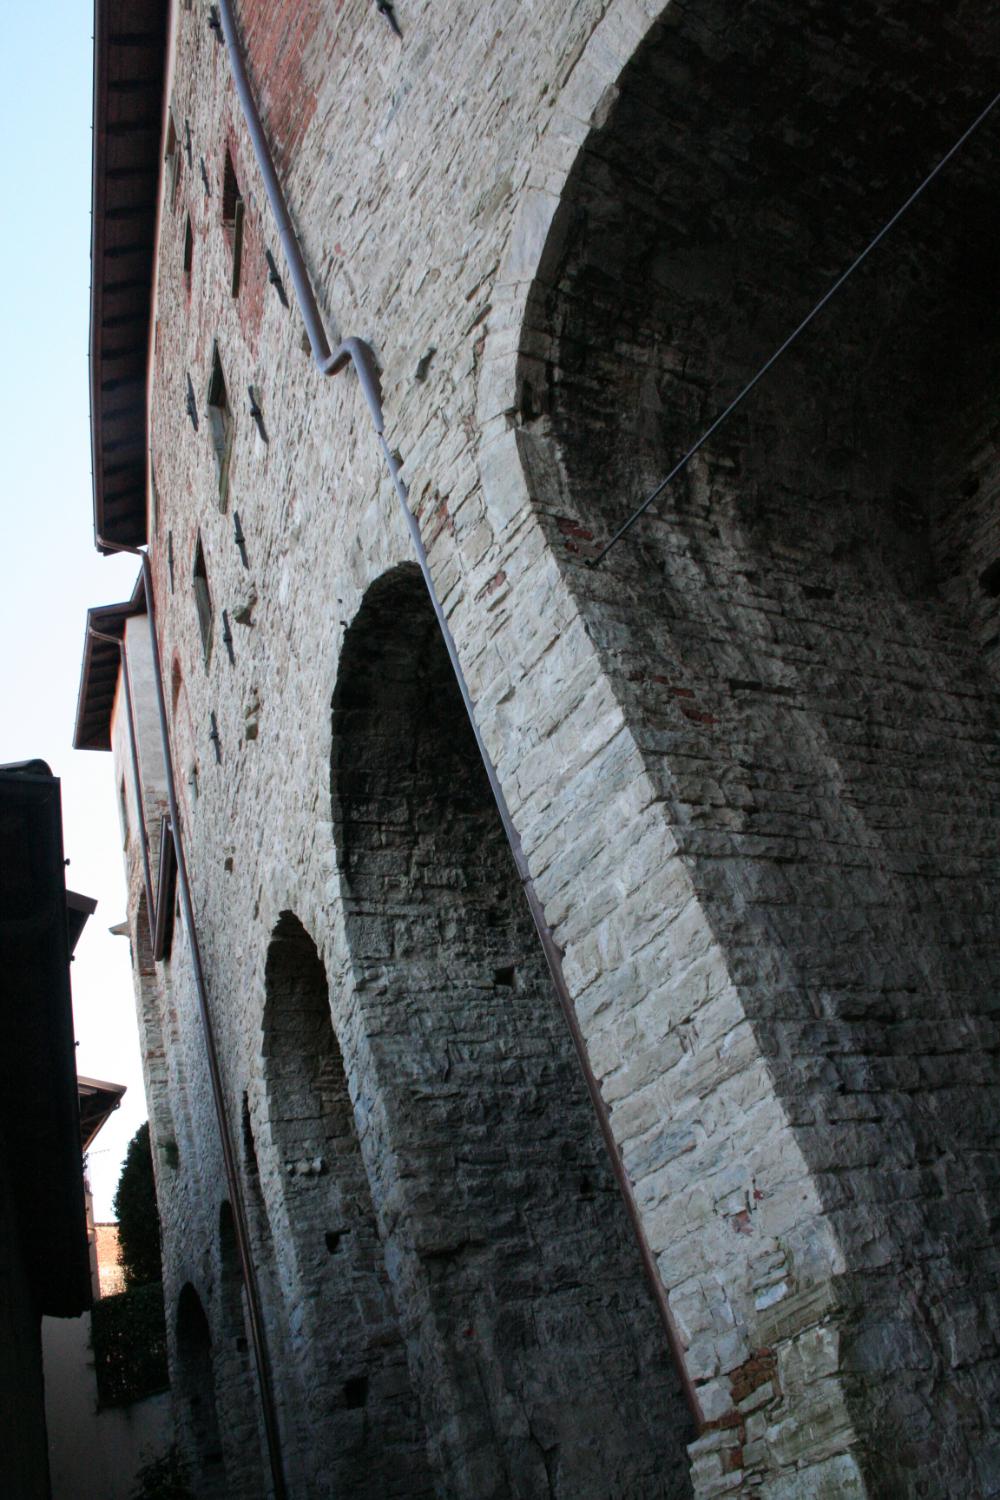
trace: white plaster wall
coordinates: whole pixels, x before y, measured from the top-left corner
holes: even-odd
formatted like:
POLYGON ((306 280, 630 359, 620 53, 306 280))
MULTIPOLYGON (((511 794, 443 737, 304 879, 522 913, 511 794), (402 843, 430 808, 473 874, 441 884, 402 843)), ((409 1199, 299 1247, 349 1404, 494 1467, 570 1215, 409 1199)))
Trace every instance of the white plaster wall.
POLYGON ((167 1451, 173 1435, 169 1393, 163 1393, 122 1408, 98 1410, 96 1380, 90 1343, 91 1315, 84 1314, 74 1319, 43 1318, 42 1338, 52 1500, 128 1500, 139 1466, 167 1451))

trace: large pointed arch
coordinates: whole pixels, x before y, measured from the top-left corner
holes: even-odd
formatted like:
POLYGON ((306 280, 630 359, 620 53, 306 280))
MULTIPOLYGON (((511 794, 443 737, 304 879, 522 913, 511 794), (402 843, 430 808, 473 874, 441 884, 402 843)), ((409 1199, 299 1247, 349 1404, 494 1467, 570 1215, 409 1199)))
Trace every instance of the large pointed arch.
POLYGON ((178 1298, 176 1317, 176 1343, 177 1365, 174 1382, 179 1409, 180 1437, 193 1470, 197 1492, 205 1500, 225 1500, 229 1493, 218 1414, 218 1401, 210 1327, 201 1298, 189 1281, 182 1288, 178 1298))
MULTIPOLYGON (((503 267, 504 324, 485 350, 479 415, 493 424, 482 462, 487 509, 500 536, 532 509, 621 710, 662 820, 662 865, 646 860, 646 894, 676 886, 670 862, 678 852, 717 950, 690 985, 690 924, 651 944, 647 903, 621 902, 604 937, 614 961, 588 983, 587 1014, 604 1013, 627 1079, 618 1123, 674 1309, 703 1308, 707 1274, 725 1287, 700 1335, 734 1398, 744 1390, 746 1342, 728 1342, 733 1323, 790 1369, 821 1308, 832 1349, 824 1418, 879 1492, 910 1493, 916 1467, 932 1464, 942 1490, 989 1483, 982 1443, 1000 1372, 983 1339, 960 1350, 948 1330, 966 1318, 992 1325, 996 1272, 987 1224, 995 1209, 996 1157, 983 1132, 1000 1099, 989 1026, 999 969, 989 916, 998 906, 995 670, 998 652, 995 411, 1000 362, 991 219, 998 119, 988 122, 806 337, 599 570, 584 564, 771 352, 993 95, 1000 39, 989 7, 789 6, 771 1, 741 10, 700 0, 665 9, 647 33, 632 7, 612 6, 554 116, 503 267), (660 999, 658 1030, 636 1026, 624 979, 660 999), (691 1064, 671 1071, 668 1043, 694 1047, 691 1064), (691 1149, 664 1163, 657 1141, 685 1138, 691 1149), (556 142, 581 145, 560 183, 556 142), (714 994, 708 968, 734 980, 732 992, 714 994), (939 1422, 943 1389, 962 1392, 939 1422)), ((774 1384, 770 1419, 817 1432, 814 1392, 781 1396, 774 1384)), ((752 1460, 768 1476, 785 1462, 765 1445, 752 1460)), ((745 1456, 734 1409, 732 1463, 745 1456)), ((799 1462, 833 1463, 807 1443, 799 1462)))
POLYGON ((378 1074, 378 1105, 371 1108, 372 1149, 380 1165, 379 1212, 443 1491, 467 1496, 548 1493, 564 1500, 597 1500, 608 1495, 681 1496, 690 1492, 684 1443, 693 1435, 630 1232, 423 581, 417 569, 402 566, 372 585, 345 639, 333 709, 332 791, 358 1014, 378 1074))
POLYGON ((304 1361, 303 1384, 312 1420, 311 1483, 370 1500, 399 1495, 429 1496, 424 1439, 396 1318, 341 1050, 333 1028, 326 971, 316 945, 294 913, 285 911, 276 924, 267 953, 262 1041, 262 1065, 271 1150, 276 1158, 275 1186, 281 1198, 271 1206, 271 1233, 285 1248, 284 1294, 288 1324, 287 1347, 304 1361))

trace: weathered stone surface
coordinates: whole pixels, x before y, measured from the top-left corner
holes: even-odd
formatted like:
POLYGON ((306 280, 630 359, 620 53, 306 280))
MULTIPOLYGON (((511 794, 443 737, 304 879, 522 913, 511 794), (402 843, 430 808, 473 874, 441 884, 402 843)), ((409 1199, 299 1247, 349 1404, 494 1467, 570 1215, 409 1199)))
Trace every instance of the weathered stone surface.
MULTIPOLYGON (((255 86, 331 336, 365 336, 380 359, 387 420, 478 715, 553 930, 587 1049, 709 1427, 692 1439, 559 1016, 412 565, 409 544, 354 377, 320 378, 303 348, 301 321, 268 284, 264 248, 286 269, 220 48, 197 9, 175 12, 171 109, 194 143, 160 223, 150 428, 159 502, 150 541, 176 773, 211 1005, 260 1273, 293 1494, 594 1497, 992 1494, 996 1486, 996 1064, 997 896, 995 310, 985 248, 987 136, 976 141, 828 315, 597 571, 584 564, 966 123, 998 48, 986 9, 763 3, 734 15, 717 3, 397 4, 401 46, 370 4, 273 6, 239 6, 255 86), (215 349, 225 375, 233 432, 225 497, 207 420, 195 431, 184 409, 188 373, 204 416, 215 349), (239 297, 219 204, 227 150, 247 208, 239 297), (279 976, 290 933, 310 986, 279 976), (215 617, 210 649, 199 620, 197 571, 215 617), (265 443, 245 406, 249 384, 266 417, 265 443), (187 284, 181 266, 188 216, 195 250, 187 284)), ((190 1286, 206 1316, 230 1493, 264 1492, 242 1321, 224 1222, 225 1189, 183 921, 162 966, 143 945, 136 839, 129 843, 139 1000, 172 1306, 190 1286)), ((139 725, 147 817, 162 811, 162 770, 145 710, 139 725)))

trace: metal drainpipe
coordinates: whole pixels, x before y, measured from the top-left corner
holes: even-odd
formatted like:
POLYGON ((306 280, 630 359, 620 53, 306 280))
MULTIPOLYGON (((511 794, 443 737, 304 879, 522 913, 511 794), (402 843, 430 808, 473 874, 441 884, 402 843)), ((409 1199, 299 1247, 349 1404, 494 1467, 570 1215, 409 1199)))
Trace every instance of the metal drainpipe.
MULTIPOLYGON (((152 576, 148 555, 140 549, 111 542, 97 535, 97 545, 116 552, 128 552, 140 557, 149 626, 159 727, 166 778, 169 816, 177 866, 178 887, 188 939, 211 1085, 247 1305, 247 1311, 258 1381, 274 1500, 288 1500, 276 1407, 256 1270, 253 1260, 239 1168, 226 1108, 223 1081, 209 1005, 181 831, 157 634, 152 576)), ((134 768, 138 784, 138 765, 125 642, 92 631, 103 640, 114 640, 119 647, 124 670, 134 768)), ((146 877, 150 920, 155 922, 147 849, 144 870, 146 877)), ((137 793, 144 846, 147 839, 140 787, 137 793)))
POLYGON ((611 1124, 609 1114, 592 1067, 562 965, 562 954, 548 925, 513 818, 479 727, 475 705, 467 685, 451 631, 436 590, 416 518, 411 511, 399 464, 385 440, 379 377, 373 352, 363 340, 348 337, 331 353, 314 292, 290 216, 249 81, 233 11, 232 0, 219 0, 220 18, 238 96, 289 268, 299 308, 304 320, 316 364, 324 375, 336 374, 350 362, 354 364, 397 495, 412 543, 528 904, 625 1207, 683 1391, 699 1433, 705 1430, 705 1421, 695 1387, 685 1363, 682 1345, 611 1124))

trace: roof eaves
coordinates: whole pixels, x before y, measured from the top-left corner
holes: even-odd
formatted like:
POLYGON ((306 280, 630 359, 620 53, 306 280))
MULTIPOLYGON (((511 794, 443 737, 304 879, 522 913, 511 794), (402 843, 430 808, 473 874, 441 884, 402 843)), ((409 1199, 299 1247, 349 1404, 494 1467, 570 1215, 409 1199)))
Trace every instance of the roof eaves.
POLYGON ((108 637, 122 640, 127 619, 147 613, 141 571, 131 597, 126 602, 88 609, 82 664, 73 736, 73 748, 83 750, 111 750, 111 722, 120 662, 119 648, 108 637))
POLYGON ((145 466, 147 370, 159 188, 168 9, 167 0, 95 0, 90 356, 91 432, 95 544, 106 554, 116 545, 137 546, 146 540, 145 466), (122 281, 122 256, 126 253, 130 274, 122 281), (105 459, 115 452, 114 475, 105 459))

